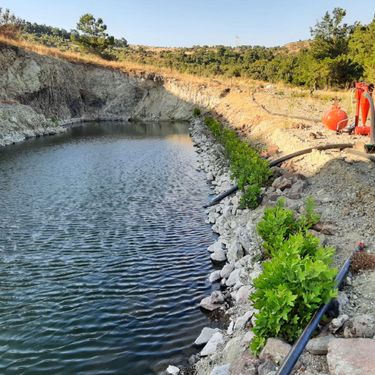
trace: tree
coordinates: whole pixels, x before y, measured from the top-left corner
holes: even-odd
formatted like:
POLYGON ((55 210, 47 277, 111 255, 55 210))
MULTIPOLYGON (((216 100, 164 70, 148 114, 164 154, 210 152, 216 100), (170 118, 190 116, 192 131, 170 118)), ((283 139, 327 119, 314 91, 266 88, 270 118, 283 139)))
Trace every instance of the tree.
POLYGON ((95 19, 92 14, 87 13, 82 16, 77 24, 77 31, 72 33, 72 41, 77 43, 83 50, 102 55, 106 49, 114 45, 114 36, 109 36, 106 32, 107 27, 101 18, 95 19))
POLYGON ((17 37, 23 22, 20 18, 16 17, 13 13, 11 13, 9 9, 4 9, 0 7, 0 34, 1 34, 8 37, 13 38, 17 37))
POLYGON ((311 29, 311 33, 314 38, 311 49, 314 57, 319 59, 330 58, 335 58, 340 55, 348 53, 348 46, 349 36, 353 29, 353 27, 346 24, 341 24, 346 14, 345 10, 341 8, 335 8, 332 12, 332 17, 329 12, 326 12, 321 21, 317 23, 315 27, 311 29))

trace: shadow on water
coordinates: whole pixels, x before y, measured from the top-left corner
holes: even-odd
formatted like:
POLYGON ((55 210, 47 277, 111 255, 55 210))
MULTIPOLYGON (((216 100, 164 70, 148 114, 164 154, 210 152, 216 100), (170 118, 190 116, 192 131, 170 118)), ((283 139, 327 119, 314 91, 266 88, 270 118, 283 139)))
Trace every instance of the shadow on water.
POLYGON ((202 327, 212 324, 198 308, 198 302, 212 290, 206 276, 213 270, 206 249, 215 239, 201 209, 210 192, 202 174, 195 169, 196 158, 185 123, 117 123, 94 123, 69 129, 68 133, 29 141, 2 149, 0 155, 0 372, 10 374, 152 374, 163 369, 169 361, 177 363, 193 352, 192 344, 202 327))

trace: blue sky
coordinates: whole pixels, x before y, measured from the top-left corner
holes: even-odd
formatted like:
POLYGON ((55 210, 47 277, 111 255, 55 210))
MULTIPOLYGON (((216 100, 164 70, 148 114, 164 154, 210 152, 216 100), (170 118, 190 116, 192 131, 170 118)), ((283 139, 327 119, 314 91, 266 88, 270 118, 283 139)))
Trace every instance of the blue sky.
POLYGON ((34 22, 43 23, 68 29, 74 28, 81 14, 88 12, 103 18, 108 27, 108 32, 117 37, 124 37, 132 44, 139 44, 159 46, 172 46, 213 45, 220 44, 229 45, 244 44, 274 46, 309 38, 309 30, 325 12, 339 6, 347 10, 346 22, 360 21, 366 23, 370 22, 375 12, 375 0, 311 0, 198 0, 32 0, 0 0, 0 7, 9 8, 18 16, 34 22))

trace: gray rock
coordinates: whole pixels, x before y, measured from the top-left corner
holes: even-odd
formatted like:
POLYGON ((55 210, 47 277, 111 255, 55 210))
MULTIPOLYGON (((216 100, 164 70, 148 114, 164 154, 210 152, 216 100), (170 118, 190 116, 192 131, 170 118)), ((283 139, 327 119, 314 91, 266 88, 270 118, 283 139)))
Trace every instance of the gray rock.
POLYGON ((289 179, 283 176, 280 176, 273 181, 272 186, 273 187, 276 189, 280 189, 282 191, 292 186, 292 181, 289 179))
POLYGON ((259 365, 258 370, 258 375, 269 375, 271 371, 276 371, 276 367, 272 361, 268 360, 266 360, 266 361, 259 365))
POLYGON ((225 361, 229 363, 233 363, 240 355, 243 350, 243 346, 241 341, 242 337, 240 336, 235 336, 227 342, 223 350, 223 357, 225 361))
POLYGON ((240 269, 236 269, 232 271, 228 279, 227 278, 226 284, 228 287, 233 286, 238 282, 240 281, 240 269))
POLYGON ((228 263, 226 264, 225 264, 220 273, 221 278, 228 278, 231 273, 234 269, 234 266, 232 264, 228 263))
POLYGON ((344 314, 332 320, 329 326, 329 330, 334 333, 335 333, 349 320, 349 316, 345 314, 344 314))
POLYGON ((227 334, 230 335, 232 334, 234 330, 234 325, 235 323, 232 319, 227 329, 227 334))
POLYGON ((221 276, 220 275, 220 270, 218 270, 213 272, 212 272, 209 277, 209 281, 212 283, 216 282, 216 281, 220 280, 221 276))
POLYGON ((201 332, 197 339, 195 340, 194 344, 198 346, 204 345, 207 344, 207 343, 216 332, 220 332, 221 331, 217 328, 214 328, 204 327, 201 332))
POLYGON ((348 305, 349 301, 349 299, 347 295, 344 291, 339 291, 337 298, 336 298, 339 304, 339 308, 340 314, 342 314, 344 310, 344 308, 348 305))
POLYGON ((360 314, 355 316, 352 320, 346 323, 344 329, 344 337, 349 338, 359 337, 366 338, 372 338, 375 334, 375 324, 374 317, 369 314, 360 314))
POLYGON ((217 240, 217 241, 208 247, 208 251, 212 253, 213 253, 217 250, 222 250, 222 244, 221 240, 217 240))
POLYGON ((244 256, 244 252, 242 247, 238 241, 235 240, 229 245, 227 253, 227 258, 229 262, 230 263, 234 263, 238 260, 244 256))
POLYGON ((211 372, 210 375, 230 375, 230 364, 223 364, 225 365, 215 366, 214 368, 211 372))
POLYGON ((375 340, 371 339, 361 339, 336 339, 331 341, 328 346, 328 351, 327 360, 330 372, 331 375, 369 375, 375 373, 375 340))
POLYGON ((249 322, 253 315, 254 314, 253 311, 247 311, 245 314, 237 318, 234 326, 234 330, 237 331, 245 328, 246 324, 249 322))
POLYGON ((274 363, 278 365, 280 365, 289 352, 291 348, 291 345, 279 339, 275 338, 269 338, 266 343, 259 356, 260 360, 270 360, 274 363))
POLYGON ((175 366, 169 365, 167 369, 166 368, 166 373, 169 375, 178 375, 180 373, 180 369, 179 368, 175 366))
POLYGON ((328 344, 329 344, 331 340, 335 339, 334 336, 330 335, 325 335, 327 336, 321 336, 314 338, 310 340, 309 341, 306 347, 306 350, 310 353, 316 355, 323 355, 327 354, 328 350, 328 344))
POLYGON ((231 375, 257 375, 257 369, 259 362, 259 361, 250 354, 249 350, 245 350, 237 360, 232 364, 231 369, 231 375))
POLYGON ((213 291, 211 295, 211 299, 212 303, 215 303, 220 304, 224 303, 225 299, 223 293, 220 291, 213 291))
POLYGON ((224 250, 222 249, 216 249, 210 256, 212 261, 217 262, 222 262, 226 261, 226 255, 224 250))
POLYGON ((248 286, 241 286, 237 292, 235 298, 236 302, 239 303, 248 302, 250 293, 250 287, 248 286))
POLYGON ((217 346, 224 343, 223 335, 220 332, 216 332, 210 339, 204 347, 201 352, 200 355, 204 357, 215 353, 217 349, 217 346))

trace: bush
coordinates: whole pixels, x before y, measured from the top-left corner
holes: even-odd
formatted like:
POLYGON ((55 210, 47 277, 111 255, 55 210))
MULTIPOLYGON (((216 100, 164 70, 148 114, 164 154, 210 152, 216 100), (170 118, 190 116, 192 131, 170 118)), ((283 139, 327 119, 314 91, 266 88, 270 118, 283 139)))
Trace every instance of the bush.
POLYGON ((310 198, 306 203, 306 214, 297 219, 292 211, 284 208, 282 202, 275 207, 266 210, 263 220, 258 226, 258 231, 261 235, 271 254, 272 258, 264 263, 262 274, 254 280, 254 286, 256 290, 251 297, 255 307, 259 310, 253 330, 255 336, 251 344, 251 349, 255 354, 260 351, 269 337, 280 337, 291 343, 299 336, 317 309, 323 304, 329 301, 336 294, 334 277, 337 271, 331 267, 334 252, 333 248, 320 246, 320 240, 306 230, 317 220, 318 216, 313 211, 313 204, 310 198))
POLYGON ((196 107, 197 108, 194 108, 193 112, 193 116, 195 117, 199 117, 201 115, 201 111, 200 109, 196 107))
POLYGON ((284 207, 285 201, 283 198, 279 199, 275 207, 266 208, 264 214, 263 219, 258 223, 257 228, 258 233, 264 241, 263 246, 266 256, 273 256, 274 251, 277 251, 286 239, 287 240, 291 235, 301 231, 305 231, 309 229, 320 220, 320 216, 313 210, 315 205, 313 200, 310 196, 305 203, 305 213, 296 219, 293 211, 284 207))
POLYGON ((236 180, 239 187, 243 192, 240 202, 241 208, 254 208, 258 206, 258 199, 260 192, 260 188, 265 185, 270 176, 269 162, 260 157, 258 153, 248 144, 239 138, 236 132, 232 129, 225 128, 220 122, 211 117, 205 117, 205 123, 209 128, 214 136, 224 147, 230 162, 230 169, 232 177, 236 180))

